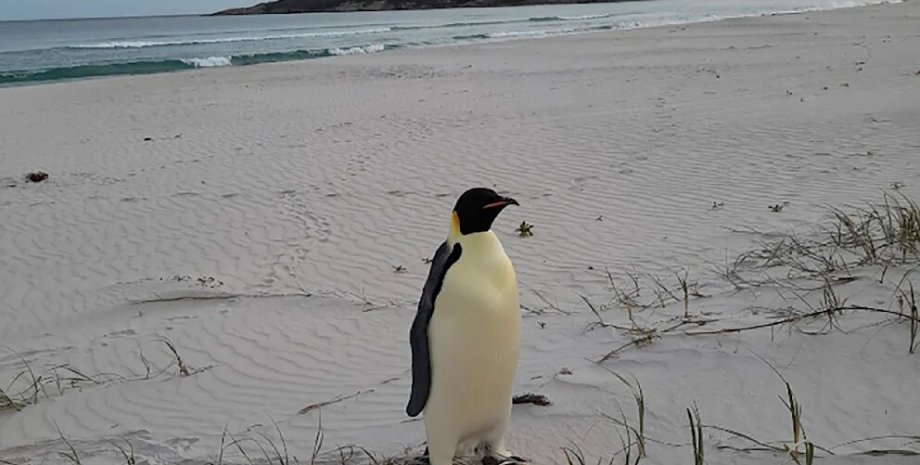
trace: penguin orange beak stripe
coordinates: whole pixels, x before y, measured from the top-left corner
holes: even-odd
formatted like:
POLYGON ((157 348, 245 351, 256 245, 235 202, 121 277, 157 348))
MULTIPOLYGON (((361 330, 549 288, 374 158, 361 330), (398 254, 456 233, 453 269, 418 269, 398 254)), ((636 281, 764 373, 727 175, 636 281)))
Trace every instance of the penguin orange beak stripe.
POLYGON ((512 198, 503 198, 502 200, 484 205, 482 208, 483 210, 488 209, 507 206, 508 205, 520 205, 517 201, 512 198))

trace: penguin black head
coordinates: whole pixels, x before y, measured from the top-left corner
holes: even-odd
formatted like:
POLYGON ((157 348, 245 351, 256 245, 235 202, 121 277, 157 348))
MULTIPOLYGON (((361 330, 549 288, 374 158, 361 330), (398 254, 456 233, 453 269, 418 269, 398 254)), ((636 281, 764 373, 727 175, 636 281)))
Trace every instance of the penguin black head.
POLYGON ((512 198, 502 196, 493 190, 486 188, 472 188, 463 193, 458 199, 453 211, 455 226, 459 228, 459 232, 464 235, 487 231, 491 228, 492 224, 501 211, 508 205, 519 205, 517 201, 512 198))

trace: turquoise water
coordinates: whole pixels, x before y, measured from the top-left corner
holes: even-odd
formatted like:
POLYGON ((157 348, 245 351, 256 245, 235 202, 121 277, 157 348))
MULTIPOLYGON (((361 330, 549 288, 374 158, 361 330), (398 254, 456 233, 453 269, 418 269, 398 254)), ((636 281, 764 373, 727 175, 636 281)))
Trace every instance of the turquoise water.
POLYGON ((602 4, 564 5, 479 9, 337 13, 232 17, 210 17, 188 16, 0 22, 0 85, 6 85, 116 75, 157 73, 204 67, 235 66, 270 62, 383 52, 393 49, 509 40, 694 22, 733 17, 862 5, 881 1, 837 0, 652 0, 602 4))

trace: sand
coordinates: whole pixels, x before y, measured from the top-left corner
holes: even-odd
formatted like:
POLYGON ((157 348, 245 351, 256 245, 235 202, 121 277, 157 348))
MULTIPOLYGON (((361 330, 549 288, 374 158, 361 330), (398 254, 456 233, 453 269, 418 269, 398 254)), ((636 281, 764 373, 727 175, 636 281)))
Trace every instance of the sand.
MULTIPOLYGON (((423 424, 404 415, 409 386, 408 329, 431 255, 445 235, 454 198, 470 185, 494 186, 523 204, 504 213, 495 226, 517 268, 522 296, 525 338, 516 391, 546 394, 552 406, 516 405, 509 440, 512 450, 541 464, 563 463, 562 447, 579 447, 590 463, 613 457, 622 464, 621 427, 607 417, 638 423, 632 393, 611 371, 643 386, 647 456, 641 464, 693 463, 686 408, 698 405, 704 428, 708 464, 791 463, 787 453, 765 450, 727 429, 779 448, 792 442, 791 419, 781 400, 787 389, 769 362, 788 380, 801 404, 808 439, 823 448, 820 464, 917 464, 917 440, 892 438, 844 444, 861 438, 920 434, 920 355, 908 354, 908 323, 871 312, 848 312, 829 330, 826 319, 741 333, 701 336, 687 332, 767 323, 819 304, 823 292, 804 289, 814 278, 768 282, 737 288, 719 273, 740 254, 792 232, 806 239, 830 219, 828 208, 867 205, 895 186, 915 199, 920 193, 919 2, 465 47, 435 48, 301 62, 0 89, 0 389, 29 396, 21 410, 0 412, 0 459, 17 464, 62 463, 66 436, 85 463, 126 463, 110 440, 133 448, 141 464, 217 463, 223 430, 245 445, 254 461, 263 456, 253 441, 284 436, 289 455, 310 463, 318 423, 322 423, 324 451, 355 444, 379 456, 420 450, 423 424), (606 324, 631 325, 605 271, 624 289, 630 288, 629 272, 639 277, 640 302, 657 303, 653 275, 673 290, 685 270, 704 296, 689 299, 690 324, 682 325, 683 301, 633 308, 637 325, 660 331, 650 344, 630 344, 643 335, 597 324, 582 295, 595 305, 606 324), (51 174, 45 183, 25 183, 22 176, 38 168, 51 174), (43 387, 36 396, 24 371, 26 361, 43 387), (514 234, 522 220, 533 224, 533 238, 514 234), (184 376, 164 340, 176 346, 184 376), (623 349, 599 365, 597 360, 621 345, 623 349), (867 450, 900 450, 874 457, 867 450)), ((895 286, 912 264, 849 268, 856 279, 833 288, 851 304, 895 309, 895 286)), ((249 463, 234 447, 227 447, 222 463, 249 463)))

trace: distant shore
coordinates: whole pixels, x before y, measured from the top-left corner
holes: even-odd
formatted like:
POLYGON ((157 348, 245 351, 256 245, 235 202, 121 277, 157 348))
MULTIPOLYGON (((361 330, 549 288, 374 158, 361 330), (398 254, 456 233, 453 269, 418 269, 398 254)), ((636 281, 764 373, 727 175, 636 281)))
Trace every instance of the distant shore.
POLYGON ((614 3, 646 0, 277 0, 277 1, 261 3, 250 7, 232 8, 213 13, 209 16, 313 13, 318 12, 344 12, 367 11, 444 9, 449 8, 480 8, 566 4, 614 3))

